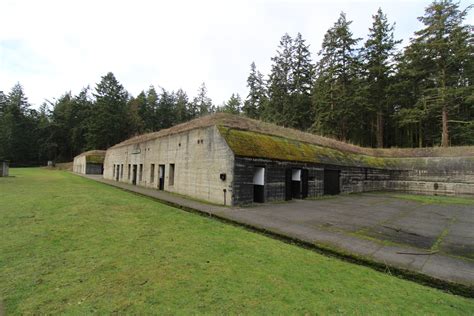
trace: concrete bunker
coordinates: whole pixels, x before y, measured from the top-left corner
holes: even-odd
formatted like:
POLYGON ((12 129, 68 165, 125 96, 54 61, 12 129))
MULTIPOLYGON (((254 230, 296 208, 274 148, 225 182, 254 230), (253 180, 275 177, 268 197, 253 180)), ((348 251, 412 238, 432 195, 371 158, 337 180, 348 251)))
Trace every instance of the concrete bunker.
POLYGON ((106 151, 102 150, 92 150, 80 154, 74 158, 73 165, 73 172, 83 174, 94 174, 98 175, 103 174, 104 170, 104 162, 106 151))
POLYGON ((203 117, 157 132, 137 136, 109 148, 104 161, 104 178, 117 181, 116 173, 120 173, 118 180, 146 187, 180 194, 222 205, 239 205, 307 198, 327 195, 386 190, 413 193, 447 195, 474 195, 474 147, 465 147, 405 149, 377 149, 360 147, 316 135, 290 129, 242 117, 220 113, 203 117), (125 172, 129 175, 125 178, 121 175, 125 172))

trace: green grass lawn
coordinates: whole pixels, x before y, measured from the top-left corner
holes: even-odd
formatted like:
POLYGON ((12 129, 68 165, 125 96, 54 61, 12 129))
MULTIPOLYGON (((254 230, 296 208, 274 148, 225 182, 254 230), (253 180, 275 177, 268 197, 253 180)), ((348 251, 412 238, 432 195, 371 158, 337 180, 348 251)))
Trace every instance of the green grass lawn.
POLYGON ((465 197, 443 196, 420 195, 408 194, 393 194, 392 196, 396 198, 401 199, 409 200, 426 204, 446 204, 451 205, 455 204, 464 205, 474 205, 474 198, 465 197))
POLYGON ((12 177, 0 179, 0 299, 7 314, 97 313, 219 314, 474 314, 474 300, 452 295, 360 266, 337 260, 230 225, 163 205, 155 201, 64 172, 39 169, 10 169, 12 177))

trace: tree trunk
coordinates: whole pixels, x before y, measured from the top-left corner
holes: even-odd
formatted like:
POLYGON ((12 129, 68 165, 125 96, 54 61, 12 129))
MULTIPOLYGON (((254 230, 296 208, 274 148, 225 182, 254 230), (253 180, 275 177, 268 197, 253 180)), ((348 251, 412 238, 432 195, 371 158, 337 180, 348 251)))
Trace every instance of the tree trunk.
POLYGON ((419 123, 419 131, 418 135, 419 133, 418 137, 419 147, 422 148, 423 146, 422 130, 422 125, 423 124, 419 123))
POLYGON ((441 90, 442 114, 442 136, 441 143, 442 147, 448 147, 449 145, 449 140, 448 119, 448 115, 446 101, 445 93, 446 91, 446 71, 444 67, 442 71, 441 90))
POLYGON ((448 147, 449 145, 449 139, 448 120, 448 115, 446 105, 443 105, 442 112, 442 138, 441 143, 442 147, 448 147))
POLYGON ((384 140, 383 142, 384 136, 384 120, 382 111, 377 111, 377 115, 376 132, 376 139, 377 147, 379 148, 383 148, 384 146, 384 140))

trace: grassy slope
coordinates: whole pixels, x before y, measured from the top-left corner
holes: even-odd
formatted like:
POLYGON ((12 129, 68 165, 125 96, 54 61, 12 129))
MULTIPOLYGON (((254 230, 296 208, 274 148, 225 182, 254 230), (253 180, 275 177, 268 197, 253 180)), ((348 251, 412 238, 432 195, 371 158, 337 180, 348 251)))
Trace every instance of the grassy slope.
POLYGON ((63 172, 34 169, 11 169, 12 178, 0 178, 0 297, 8 313, 69 313, 108 312, 181 314, 196 313, 294 314, 315 313, 378 314, 382 313, 439 314, 471 314, 474 310, 474 300, 458 297, 374 271, 368 268, 347 263, 287 244, 229 225, 162 205, 154 201, 63 172))

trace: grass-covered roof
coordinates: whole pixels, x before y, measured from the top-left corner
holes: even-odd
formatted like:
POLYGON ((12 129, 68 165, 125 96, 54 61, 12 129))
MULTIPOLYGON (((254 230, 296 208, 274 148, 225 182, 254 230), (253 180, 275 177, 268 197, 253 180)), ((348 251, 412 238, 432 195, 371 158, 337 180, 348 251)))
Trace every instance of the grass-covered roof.
POLYGON ((300 131, 295 129, 287 128, 241 116, 222 113, 217 113, 199 118, 167 129, 134 137, 124 141, 111 148, 115 148, 148 141, 198 128, 217 126, 230 147, 236 155, 283 160, 290 160, 332 164, 339 164, 355 166, 363 166, 383 168, 389 167, 395 164, 393 159, 382 159, 386 158, 433 157, 458 157, 463 156, 474 157, 474 146, 453 147, 445 148, 440 147, 428 148, 407 148, 383 149, 365 148, 326 137, 300 131))
POLYGON ((86 162, 93 163, 103 163, 105 158, 106 151, 104 150, 91 150, 82 153, 75 157, 76 158, 82 157, 85 156, 86 158, 86 162))

